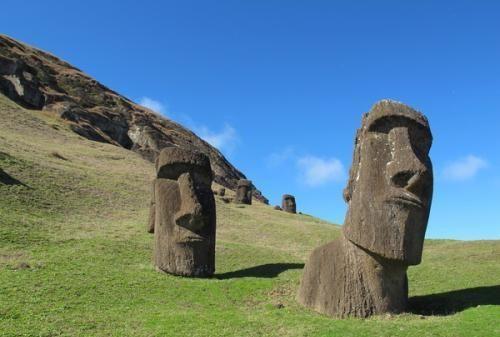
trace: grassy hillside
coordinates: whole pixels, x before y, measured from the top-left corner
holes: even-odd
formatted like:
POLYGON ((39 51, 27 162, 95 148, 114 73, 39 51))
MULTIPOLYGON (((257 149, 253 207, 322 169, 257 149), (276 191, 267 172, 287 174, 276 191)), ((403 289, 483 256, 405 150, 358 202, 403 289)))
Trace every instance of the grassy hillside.
POLYGON ((376 317, 366 320, 333 320, 301 307, 294 300, 303 264, 312 248, 339 235, 339 227, 305 215, 289 215, 259 203, 249 206, 238 206, 217 200, 218 233, 216 274, 213 279, 188 279, 157 273, 151 265, 152 236, 145 231, 153 167, 136 154, 114 146, 88 141, 76 135, 50 113, 23 109, 0 95, 0 170, 0 227, 0 336, 363 336, 500 336, 500 242, 426 241, 422 265, 409 269, 412 314, 376 317))

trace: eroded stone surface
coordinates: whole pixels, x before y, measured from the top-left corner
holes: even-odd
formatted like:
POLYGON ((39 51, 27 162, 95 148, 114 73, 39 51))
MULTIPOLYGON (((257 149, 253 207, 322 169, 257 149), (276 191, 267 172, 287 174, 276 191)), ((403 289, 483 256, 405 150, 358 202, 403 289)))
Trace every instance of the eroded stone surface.
POLYGON ((150 209, 147 227, 147 232, 150 233, 154 233, 155 218, 156 214, 155 201, 156 203, 155 196, 155 183, 153 180, 152 184, 152 188, 150 205, 150 209))
POLYGON ((375 314, 404 311, 407 303, 407 285, 406 270, 408 266, 420 263, 425 233, 432 199, 433 177, 431 161, 428 155, 432 141, 432 137, 427 119, 422 114, 403 104, 385 99, 374 105, 368 114, 364 115, 361 128, 357 131, 354 154, 348 185, 344 192, 344 197, 349 206, 342 235, 339 239, 314 250, 305 267, 297 298, 300 303, 330 316, 345 317, 349 316, 366 317, 375 314))
POLYGON ((154 225, 155 242, 154 255, 154 262, 157 269, 176 275, 205 277, 213 274, 215 269, 216 210, 214 197, 211 187, 213 177, 208 157, 204 154, 176 147, 170 147, 162 150, 159 155, 156 163, 157 177, 154 182, 154 206, 155 210, 154 225))

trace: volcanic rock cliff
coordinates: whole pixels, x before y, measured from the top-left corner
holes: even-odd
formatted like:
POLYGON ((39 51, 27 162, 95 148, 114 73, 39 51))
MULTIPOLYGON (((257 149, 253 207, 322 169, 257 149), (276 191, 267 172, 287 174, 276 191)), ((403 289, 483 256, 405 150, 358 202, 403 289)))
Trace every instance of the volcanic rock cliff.
MULTIPOLYGON (((234 190, 238 180, 246 177, 237 169, 216 149, 189 130, 179 124, 158 115, 152 111, 139 105, 111 90, 71 65, 48 53, 19 42, 0 33, 0 92, 26 108, 53 111, 69 123, 72 130, 85 138, 96 141, 109 143, 129 149, 138 153, 151 162, 163 147, 175 145, 198 150, 208 155, 210 159, 215 182, 234 190)), ((267 204, 267 199, 256 189, 253 196, 267 204)))

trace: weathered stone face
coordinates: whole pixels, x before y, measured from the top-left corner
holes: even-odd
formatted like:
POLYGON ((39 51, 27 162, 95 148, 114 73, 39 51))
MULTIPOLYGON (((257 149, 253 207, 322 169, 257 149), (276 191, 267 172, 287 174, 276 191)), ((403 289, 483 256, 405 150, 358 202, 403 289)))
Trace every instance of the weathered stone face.
POLYGON ((285 194, 282 198, 282 208, 285 212, 292 213, 296 214, 296 204, 295 197, 291 195, 285 194))
POLYGON ((432 166, 428 155, 432 141, 432 137, 427 120, 422 114, 400 103, 389 101, 380 101, 363 119, 363 124, 356 137, 355 153, 348 186, 344 195, 349 204, 349 209, 344 228, 345 235, 349 240, 366 249, 385 258, 401 261, 409 265, 420 263, 423 243, 432 197, 433 179, 432 166))
POLYGON ((246 204, 250 205, 252 202, 252 184, 250 180, 242 179, 238 181, 236 193, 234 200, 235 203, 242 204, 246 204))
POLYGON ((203 154, 175 147, 163 149, 158 157, 157 164, 157 178, 154 183, 155 211, 155 242, 154 259, 156 267, 161 270, 172 274, 190 276, 209 276, 213 274, 215 267, 215 239, 216 223, 215 202, 211 186, 213 178, 208 157, 203 154))

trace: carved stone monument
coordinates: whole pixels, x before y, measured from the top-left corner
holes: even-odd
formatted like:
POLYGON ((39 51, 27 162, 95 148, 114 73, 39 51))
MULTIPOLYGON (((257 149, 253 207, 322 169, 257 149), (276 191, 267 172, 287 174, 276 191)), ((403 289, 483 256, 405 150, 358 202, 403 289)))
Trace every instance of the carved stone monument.
POLYGON ((296 204, 295 197, 291 195, 287 194, 284 194, 282 198, 282 204, 281 208, 286 212, 295 214, 296 212, 296 204))
POLYGON ((424 239, 432 199, 433 177, 431 161, 428 155, 433 140, 427 119, 422 114, 403 104, 385 99, 375 104, 369 113, 364 115, 361 128, 357 131, 353 162, 347 187, 344 192, 344 198, 349 206, 341 238, 313 250, 305 268, 297 298, 300 303, 326 315, 338 317, 365 317, 376 314, 401 312, 405 310, 408 298, 407 266, 420 264, 424 239))
POLYGON ((244 179, 240 179, 237 184, 237 188, 236 193, 234 200, 235 203, 240 204, 246 204, 250 205, 252 202, 252 183, 250 180, 244 179))
POLYGON ((211 187, 213 176, 210 166, 209 158, 204 154, 177 147, 169 147, 162 150, 158 156, 156 165, 157 177, 154 181, 154 221, 153 225, 155 242, 154 253, 154 263, 157 269, 171 274, 187 276, 209 276, 214 273, 215 262, 216 216, 215 200, 211 187))
POLYGON ((218 191, 218 195, 222 197, 226 195, 225 194, 226 191, 224 187, 221 187, 218 191))

